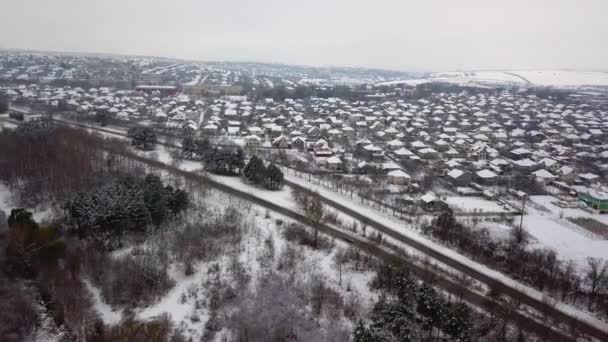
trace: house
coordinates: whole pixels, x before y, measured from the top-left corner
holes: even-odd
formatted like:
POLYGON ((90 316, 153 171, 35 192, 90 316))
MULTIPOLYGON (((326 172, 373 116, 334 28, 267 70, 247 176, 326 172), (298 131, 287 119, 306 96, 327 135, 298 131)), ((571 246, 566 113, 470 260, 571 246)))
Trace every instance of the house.
POLYGON ((466 185, 470 183, 471 179, 470 175, 464 171, 459 169, 453 169, 446 173, 446 174, 448 181, 449 181, 456 186, 462 186, 466 185))
POLYGON ((587 173, 579 174, 578 176, 578 180, 585 184, 586 184, 590 185, 599 180, 599 176, 595 174, 589 172, 587 173))
POLYGON ((576 173, 572 167, 565 165, 560 168, 557 172, 557 174, 562 181, 569 182, 573 181, 575 179, 576 173))
POLYGON ((280 136, 272 140, 272 146, 276 148, 287 149, 285 148, 290 148, 290 142, 288 138, 283 135, 280 136))
POLYGON ((395 139, 390 141, 387 144, 388 148, 392 150, 397 150, 403 147, 404 145, 404 143, 399 140, 395 139))
POLYGON ((326 159, 326 168, 331 171, 338 172, 342 172, 343 170, 343 163, 338 157, 334 156, 333 156, 326 159))
POLYGON ((428 192, 420 198, 419 204, 425 211, 434 212, 450 210, 449 206, 435 195, 433 192, 428 192))
POLYGON ((414 153, 409 150, 405 148, 401 148, 393 152, 393 153, 396 157, 397 158, 401 160, 409 159, 412 156, 414 156, 414 153))
POLYGON ((493 184, 498 176, 493 171, 486 169, 482 169, 484 170, 477 171, 476 174, 478 181, 483 184, 493 184))
POLYGON ((257 147, 261 146, 261 138, 255 135, 249 135, 244 138, 246 148, 247 147, 257 147))
POLYGON ((301 151, 305 149, 306 145, 306 141, 303 137, 299 136, 297 136, 293 138, 292 137, 291 146, 301 151))
POLYGON ((353 171, 353 172, 363 174, 379 174, 382 172, 381 169, 374 165, 364 161, 360 161, 355 167, 353 171))
POLYGON ((398 169, 388 172, 387 177, 388 175, 388 181, 390 184, 401 185, 405 185, 409 186, 411 182, 411 176, 402 170, 398 169))
POLYGON ((549 158, 542 158, 544 159, 540 160, 540 164, 544 166, 548 171, 552 172, 556 172, 559 170, 560 166, 560 165, 556 160, 549 158))
POLYGON ((418 149, 417 153, 421 158, 428 159, 434 159, 438 157, 438 151, 432 148, 424 148, 419 150, 418 149))
POLYGON ((210 123, 208 124, 202 128, 202 130, 203 134, 212 135, 214 135, 218 133, 218 126, 217 126, 214 124, 210 123))
POLYGON ((543 182, 546 183, 550 182, 558 178, 550 172, 544 169, 541 169, 534 172, 533 173, 534 177, 535 176, 543 182))

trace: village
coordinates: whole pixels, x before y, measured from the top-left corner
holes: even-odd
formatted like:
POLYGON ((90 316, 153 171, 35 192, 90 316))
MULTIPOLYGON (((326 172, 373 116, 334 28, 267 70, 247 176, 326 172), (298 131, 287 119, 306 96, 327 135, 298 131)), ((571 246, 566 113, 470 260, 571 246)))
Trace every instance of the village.
MULTIPOLYGON (((243 150, 248 160, 255 156, 280 167, 291 187, 302 187, 379 221, 390 215, 394 231, 418 234, 474 259, 517 235, 524 241, 531 256, 538 251, 573 264, 573 273, 584 274, 588 260, 605 260, 608 243, 608 156, 607 131, 608 101, 604 87, 558 88, 538 87, 525 83, 474 81, 435 79, 431 76, 369 70, 339 70, 334 72, 279 65, 181 62, 150 59, 54 56, 5 53, 0 59, 0 97, 7 100, 7 112, 0 115, 0 130, 16 128, 18 124, 50 119, 105 131, 110 136, 134 127, 151 129, 163 146, 148 152, 164 163, 179 163, 182 158, 168 151, 167 146, 182 147, 185 138, 208 142, 211 147, 243 150), (432 230, 447 213, 466 229, 462 236, 447 238, 432 230), (456 241, 474 241, 473 245, 456 241)), ((245 186, 238 178, 208 176, 215 180, 297 210, 287 189, 268 192, 245 186)), ((498 254, 487 258, 490 268, 501 258, 498 254)))

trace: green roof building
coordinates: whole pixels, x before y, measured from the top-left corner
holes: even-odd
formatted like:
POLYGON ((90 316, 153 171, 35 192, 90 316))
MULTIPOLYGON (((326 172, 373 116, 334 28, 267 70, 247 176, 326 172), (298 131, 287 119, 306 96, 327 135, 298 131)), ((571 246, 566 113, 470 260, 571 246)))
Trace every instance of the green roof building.
POLYGON ((608 192, 603 191, 594 189, 588 189, 587 191, 583 191, 579 192, 579 200, 587 204, 591 208, 595 211, 599 211, 601 213, 608 213, 608 192))

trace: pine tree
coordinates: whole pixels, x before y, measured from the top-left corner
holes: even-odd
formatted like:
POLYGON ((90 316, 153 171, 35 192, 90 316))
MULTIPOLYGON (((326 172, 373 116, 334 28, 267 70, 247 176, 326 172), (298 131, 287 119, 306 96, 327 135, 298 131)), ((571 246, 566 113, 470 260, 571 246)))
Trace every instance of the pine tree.
POLYGON ((167 216, 167 200, 162 182, 158 176, 150 174, 146 176, 144 183, 143 194, 143 200, 150 213, 152 223, 158 227, 164 221, 167 216))
POLYGON ((267 169, 265 186, 271 190, 276 190, 281 189, 284 185, 284 176, 281 170, 274 164, 270 164, 267 169))
POLYGON ((237 148, 234 152, 231 153, 229 163, 230 165, 229 170, 230 168, 230 173, 235 174, 240 174, 243 168, 244 164, 244 153, 242 149, 241 148, 237 148))
POLYGON ((443 331, 451 336, 457 341, 464 342, 473 340, 473 325, 471 315, 471 310, 465 303, 456 303, 451 305, 450 305, 442 325, 442 331, 443 331))
POLYGON ((357 324, 353 333, 353 341, 356 342, 374 342, 373 337, 369 329, 365 327, 365 326, 362 320, 358 320, 357 324))
POLYGON ((418 289, 417 298, 417 311, 424 319, 422 328, 432 333, 433 328, 440 326, 445 314, 445 305, 444 301, 434 288, 427 283, 425 283, 418 289))
POLYGON ((250 182, 259 183, 261 170, 264 166, 263 161, 258 157, 254 155, 249 160, 246 166, 244 167, 243 172, 244 177, 250 182))
POLYGON ((182 155, 186 158, 193 158, 195 154, 196 149, 195 142, 193 138, 189 136, 186 136, 182 141, 182 155))
POLYGON ((210 140, 204 139, 197 139, 194 141, 193 152, 197 159, 202 159, 205 155, 205 154, 209 152, 211 145, 209 141, 210 140))
POLYGON ((148 127, 133 127, 128 130, 128 135, 131 139, 131 144, 137 148, 144 150, 149 150, 153 149, 157 141, 156 135, 153 129, 148 127))
POLYGON ((169 210, 173 215, 177 215, 188 207, 190 200, 188 193, 186 191, 179 189, 175 190, 171 189, 168 192, 169 199, 168 200, 168 204, 169 210))

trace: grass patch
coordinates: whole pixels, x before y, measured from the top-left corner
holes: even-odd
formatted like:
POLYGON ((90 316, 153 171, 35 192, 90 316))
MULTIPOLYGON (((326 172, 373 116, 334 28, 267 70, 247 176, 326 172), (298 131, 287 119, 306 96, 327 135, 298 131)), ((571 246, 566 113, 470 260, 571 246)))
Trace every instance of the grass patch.
POLYGON ((594 234, 604 239, 608 239, 608 225, 592 218, 586 217, 577 217, 575 218, 568 218, 569 221, 594 234))

